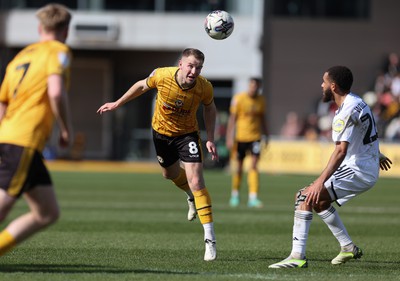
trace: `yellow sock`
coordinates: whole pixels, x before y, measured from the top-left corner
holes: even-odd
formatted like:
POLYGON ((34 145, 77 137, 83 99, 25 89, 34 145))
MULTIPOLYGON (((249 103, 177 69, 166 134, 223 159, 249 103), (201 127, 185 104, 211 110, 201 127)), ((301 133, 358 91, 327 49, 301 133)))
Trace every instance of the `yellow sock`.
POLYGON ((237 193, 239 192, 241 183, 242 177, 240 174, 236 174, 236 172, 232 177, 232 191, 236 191, 237 193))
POLYGON ((189 186, 188 183, 186 176, 185 170, 182 168, 180 168, 180 173, 178 177, 172 180, 176 186, 187 193, 188 195, 191 194, 191 191, 189 186))
POLYGON ((250 169, 248 173, 248 178, 249 194, 258 194, 259 188, 259 174, 257 170, 254 169, 250 169))
POLYGON ((14 248, 16 244, 16 241, 14 237, 6 230, 5 230, 0 233, 0 256, 4 255, 7 252, 14 248))
POLYGON ((198 215, 201 223, 204 224, 208 223, 213 222, 212 212, 211 199, 211 198, 206 188, 203 189, 198 191, 193 192, 193 194, 195 199, 195 203, 198 215))

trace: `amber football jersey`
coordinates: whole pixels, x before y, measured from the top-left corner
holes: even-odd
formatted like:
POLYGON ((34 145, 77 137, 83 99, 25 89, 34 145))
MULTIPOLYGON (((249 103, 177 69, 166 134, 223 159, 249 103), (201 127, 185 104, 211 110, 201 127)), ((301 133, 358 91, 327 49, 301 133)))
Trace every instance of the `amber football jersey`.
POLYGON ((40 151, 44 148, 46 142, 51 133, 53 123, 54 119, 49 100, 47 90, 47 80, 49 75, 54 74, 58 74, 63 76, 67 88, 69 81, 69 67, 71 56, 69 48, 64 44, 58 41, 45 41, 32 44, 20 51, 7 67, 5 76, 0 89, 0 101, 8 105, 5 116, 0 124, 0 142, 35 148, 40 151))
POLYGON ((170 136, 178 136, 199 130, 196 115, 197 111, 200 104, 208 105, 212 103, 213 99, 213 88, 210 82, 201 76, 198 76, 193 87, 185 90, 180 87, 176 80, 176 74, 179 67, 165 67, 155 69, 147 79, 147 85, 151 88, 157 88, 157 92, 156 103, 152 122, 152 126, 154 130, 163 135, 170 136))
POLYGON ((250 142, 260 140, 262 135, 262 118, 264 118, 265 108, 265 100, 263 96, 259 95, 253 98, 249 96, 246 92, 237 94, 233 98, 230 107, 230 113, 236 115, 235 140, 241 142, 250 142))

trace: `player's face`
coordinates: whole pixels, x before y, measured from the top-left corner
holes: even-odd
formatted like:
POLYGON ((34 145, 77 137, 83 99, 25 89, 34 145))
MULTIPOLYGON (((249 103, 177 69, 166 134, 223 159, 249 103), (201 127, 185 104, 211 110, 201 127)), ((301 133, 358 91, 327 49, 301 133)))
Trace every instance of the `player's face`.
POLYGON ((249 88, 248 93, 250 97, 254 97, 258 95, 258 92, 260 88, 260 84, 256 81, 255 80, 251 80, 249 83, 249 88))
POLYGON ((332 84, 329 79, 328 74, 329 73, 325 73, 323 76, 323 81, 321 85, 323 93, 323 99, 322 97, 323 102, 329 102, 333 100, 333 93, 331 89, 331 86, 332 84))
POLYGON ((180 71, 179 75, 180 81, 183 85, 192 85, 200 74, 203 66, 203 61, 197 59, 193 56, 189 56, 187 57, 182 57, 179 64, 180 71))

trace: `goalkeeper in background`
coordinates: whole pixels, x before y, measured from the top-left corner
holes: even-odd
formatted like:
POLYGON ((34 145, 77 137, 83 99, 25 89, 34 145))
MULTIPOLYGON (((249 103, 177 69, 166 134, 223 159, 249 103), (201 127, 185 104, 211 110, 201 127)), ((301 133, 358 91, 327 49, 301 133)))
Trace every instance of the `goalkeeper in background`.
POLYGON ((259 173, 257 165, 259 161, 261 149, 261 144, 262 138, 267 136, 267 127, 265 117, 265 109, 266 105, 264 97, 260 94, 261 80, 257 78, 251 78, 249 82, 248 91, 236 94, 232 99, 230 109, 230 114, 227 127, 226 142, 226 146, 231 152, 231 159, 236 156, 237 166, 232 176, 231 197, 229 202, 231 207, 237 207, 240 202, 239 193, 243 175, 243 165, 245 157, 249 152, 251 155, 251 165, 247 174, 248 192, 248 207, 253 208, 261 208, 264 204, 258 199, 259 185, 259 173))

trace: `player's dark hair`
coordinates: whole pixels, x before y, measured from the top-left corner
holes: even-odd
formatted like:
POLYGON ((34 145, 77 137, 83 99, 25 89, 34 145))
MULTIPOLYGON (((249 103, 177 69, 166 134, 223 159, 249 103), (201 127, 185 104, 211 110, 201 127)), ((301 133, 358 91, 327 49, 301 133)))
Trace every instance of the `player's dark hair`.
POLYGON ((193 55, 195 58, 204 62, 205 58, 204 54, 199 50, 194 48, 185 48, 182 53, 182 57, 187 57, 193 55))
POLYGON ((351 88, 353 81, 353 75, 350 69, 344 66, 334 66, 332 67, 331 67, 326 71, 331 81, 336 84, 341 90, 345 92, 349 92, 351 88))
POLYGON ((262 82, 261 78, 257 77, 250 77, 249 81, 254 81, 255 82, 259 85, 263 84, 262 83, 262 82))

